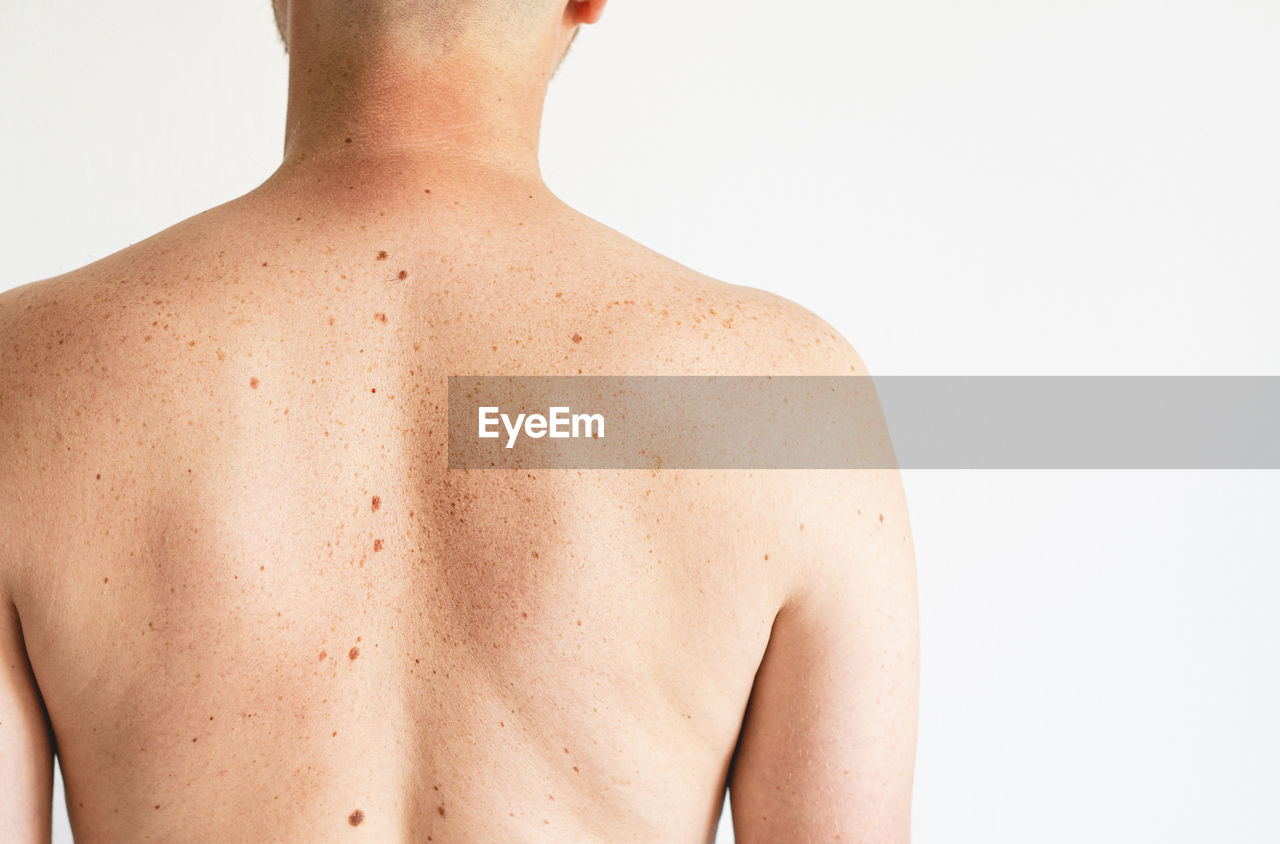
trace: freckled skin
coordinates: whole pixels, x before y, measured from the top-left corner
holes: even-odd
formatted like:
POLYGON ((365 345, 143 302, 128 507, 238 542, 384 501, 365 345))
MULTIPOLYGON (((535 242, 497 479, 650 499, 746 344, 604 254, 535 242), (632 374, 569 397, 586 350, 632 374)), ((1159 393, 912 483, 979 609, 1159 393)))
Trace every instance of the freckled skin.
POLYGON ((897 722, 884 719, 908 681, 896 670, 899 648, 861 643, 907 610, 877 611, 906 588, 876 580, 906 548, 906 516, 893 487, 839 472, 462 471, 447 468, 447 377, 452 374, 844 374, 855 358, 817 318, 767 293, 722 283, 662 257, 565 205, 545 187, 398 160, 387 168, 334 163, 250 193, 76 272, 0 295, 0 549, 0 584, 8 585, 39 685, 20 677, 47 706, 76 793, 70 816, 79 840, 239 841, 250 824, 274 840, 317 841, 376 833, 379 840, 705 842, 755 682, 778 720, 744 734, 735 779, 745 805, 780 821, 740 840, 830 840, 829 827, 804 829, 796 807, 772 795, 778 780, 839 810, 901 800, 865 762, 911 745, 897 722), (844 672, 858 681, 810 700, 791 697, 844 672), (815 642, 855 643, 805 674, 815 642), (848 517, 856 506, 883 517, 890 531, 848 517), (842 624, 858 624, 855 636, 821 639, 842 624), (412 281, 395 285, 384 251, 412 281))

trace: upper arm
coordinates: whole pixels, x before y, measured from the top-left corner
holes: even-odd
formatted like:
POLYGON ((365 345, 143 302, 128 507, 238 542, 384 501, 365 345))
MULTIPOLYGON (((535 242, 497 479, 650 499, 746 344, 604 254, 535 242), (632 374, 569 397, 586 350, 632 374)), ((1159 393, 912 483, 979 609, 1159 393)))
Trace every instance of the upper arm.
POLYGON ((14 842, 49 841, 51 819, 53 742, 43 704, 25 651, 19 618, 13 603, 6 599, 0 607, 0 781, 6 785, 0 792, 0 817, 4 817, 5 840, 14 842))
POLYGON ((50 837, 52 786, 53 741, 45 709, 26 651, 18 609, 15 600, 20 547, 19 479, 17 414, 18 360, 13 345, 18 335, 12 324, 12 292, 0 296, 0 338, 4 338, 0 354, 0 784, 0 816, 6 842, 48 841, 50 837))
MULTIPOLYGON (((857 472, 869 476, 835 502, 852 528, 831 531, 851 541, 844 549, 820 539, 831 555, 778 612, 750 697, 730 784, 734 829, 739 842, 832 839, 873 842, 908 841, 918 705, 918 633, 915 567, 905 505, 896 471, 857 472)), ((813 519, 805 532, 823 530, 822 519, 813 519)))
MULTIPOLYGON (((790 840, 908 842, 917 728, 919 657, 917 590, 913 545, 901 477, 897 468, 855 470, 819 470, 779 477, 778 484, 794 484, 787 496, 794 504, 780 527, 794 570, 790 588, 778 612, 752 689, 729 783, 735 835, 739 842, 790 840)), ((823 364, 824 371, 866 374, 860 360, 840 339, 845 351, 823 364)), ((877 399, 863 416, 879 424, 872 436, 887 436, 877 399)))

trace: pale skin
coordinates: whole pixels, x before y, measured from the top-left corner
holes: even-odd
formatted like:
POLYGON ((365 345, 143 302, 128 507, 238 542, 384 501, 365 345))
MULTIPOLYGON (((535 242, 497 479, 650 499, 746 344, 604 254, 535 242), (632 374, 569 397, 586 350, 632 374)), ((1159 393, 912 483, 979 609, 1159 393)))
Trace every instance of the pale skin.
POLYGON ((355 20, 327 0, 284 3, 291 72, 284 163, 261 187, 86 267, 0 294, 0 783, 6 842, 48 840, 53 752, 60 757, 77 841, 709 841, 728 785, 737 841, 908 841, 915 748, 918 654, 914 550, 897 471, 449 471, 442 428, 448 374, 865 374, 855 351, 822 320, 780 297, 708 278, 569 208, 542 183, 536 146, 546 84, 579 27, 600 19, 603 0, 533 2, 525 18, 462 16, 437 40, 387 13, 355 20))

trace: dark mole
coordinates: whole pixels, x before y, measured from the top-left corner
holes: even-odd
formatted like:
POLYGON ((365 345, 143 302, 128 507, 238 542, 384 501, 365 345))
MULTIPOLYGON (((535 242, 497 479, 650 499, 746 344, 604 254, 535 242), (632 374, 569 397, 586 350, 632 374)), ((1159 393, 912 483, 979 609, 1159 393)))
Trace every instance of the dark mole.
POLYGON ((438 812, 441 817, 444 817, 446 813, 444 806, 442 804, 438 806, 438 812))
POLYGON ((402 280, 407 279, 408 275, 407 271, 402 269, 397 275, 398 279, 402 280))
POLYGON ((381 505, 381 501, 380 496, 374 495, 371 500, 371 507, 373 511, 379 510, 381 505))
POLYGON ((358 647, 353 646, 350 650, 348 655, 350 660, 354 660, 358 657, 360 652, 358 647))
POLYGON ((377 260, 384 260, 388 258, 388 253, 384 250, 378 252, 377 257, 376 255, 377 260))
POLYGON ((96 476, 96 480, 100 480, 101 478, 101 474, 97 474, 96 476))
MULTIPOLYGON (((348 137, 344 139, 344 143, 348 144, 352 143, 352 138, 348 137)), ((359 821, 355 821, 356 824, 359 821)))
POLYGON ((108 578, 106 577, 104 577, 103 582, 104 584, 108 582, 108 578))
POLYGON ((580 334, 575 333, 572 337, 572 341, 575 343, 580 343, 583 339, 580 334))
POLYGON ((251 389, 257 389, 260 383, 259 379, 255 377, 251 377, 249 382, 251 389))
POLYGON ((364 815, 362 811, 356 808, 349 816, 348 819, 349 824, 353 826, 358 826, 364 821, 364 815))
POLYGON ((373 550, 377 552, 382 550, 384 544, 382 539, 374 539, 373 550))

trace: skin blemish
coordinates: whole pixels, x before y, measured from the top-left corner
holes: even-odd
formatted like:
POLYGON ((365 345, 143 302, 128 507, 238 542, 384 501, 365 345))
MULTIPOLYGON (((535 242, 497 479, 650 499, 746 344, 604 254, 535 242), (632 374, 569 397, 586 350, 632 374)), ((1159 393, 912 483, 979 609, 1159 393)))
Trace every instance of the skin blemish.
POLYGON ((384 250, 378 252, 377 257, 376 255, 377 260, 384 260, 388 258, 388 253, 384 250))
POLYGON ((576 343, 581 343, 583 338, 580 334, 576 333, 572 336, 572 342, 576 343))
POLYGON ((352 138, 348 137, 344 139, 344 143, 348 144, 352 143, 352 138))
POLYGON ((397 277, 400 280, 404 280, 408 278, 408 272, 402 269, 398 272, 397 277))
POLYGON ((371 500, 371 505, 372 511, 376 512, 380 509, 381 505, 381 501, 380 496, 374 495, 371 500))
POLYGON ((220 348, 215 351, 218 361, 224 361, 226 357, 225 352, 220 348))
POLYGON ((374 539, 373 550, 377 552, 382 550, 384 543, 382 539, 374 539))
POLYGON ((335 318, 331 316, 331 317, 328 318, 328 325, 333 326, 335 323, 335 318))
POLYGON ((387 321, 387 317, 385 313, 380 312, 375 314, 375 320, 385 324, 387 321))
POLYGON ((348 821, 351 826, 358 826, 364 821, 364 814, 361 810, 357 809, 348 816, 348 821))
POLYGON ((371 388, 371 393, 375 393, 376 395, 376 388, 371 388))
POLYGON ((101 478, 101 473, 97 474, 95 479, 98 480, 102 479, 101 478))
POLYGON ((878 519, 880 523, 884 523, 884 516, 883 514, 879 514, 878 519))
POLYGON ((106 577, 103 578, 103 582, 105 585, 108 581, 108 578, 106 577))
POLYGON ((259 387, 260 383, 259 379, 255 377, 250 377, 249 384, 252 389, 256 389, 259 387))
POLYGON ((353 661, 358 658, 360 651, 359 647, 353 646, 348 653, 349 659, 353 661))
POLYGON ((437 810, 439 815, 443 818, 446 814, 445 808, 442 803, 441 805, 439 805, 437 810))
POLYGON ((321 661, 325 660, 327 656, 327 652, 323 650, 318 654, 318 660, 321 661))

